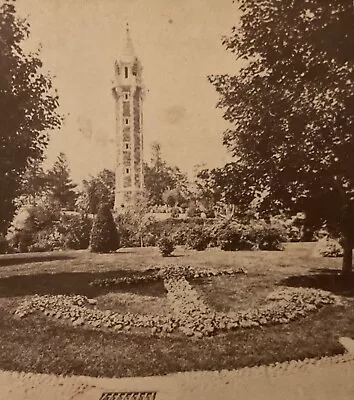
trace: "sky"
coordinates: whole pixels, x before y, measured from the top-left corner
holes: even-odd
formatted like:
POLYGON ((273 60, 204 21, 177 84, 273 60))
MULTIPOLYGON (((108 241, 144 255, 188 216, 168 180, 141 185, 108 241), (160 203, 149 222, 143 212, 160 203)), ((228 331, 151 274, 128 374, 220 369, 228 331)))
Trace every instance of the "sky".
POLYGON ((169 164, 178 166, 182 171, 191 174, 196 164, 210 167, 221 166, 231 159, 221 141, 223 132, 229 125, 222 119, 222 110, 216 109, 218 95, 207 79, 208 74, 237 74, 240 67, 233 54, 227 51, 221 44, 222 36, 230 34, 232 26, 238 23, 239 12, 232 0, 17 0, 19 15, 27 18, 31 26, 31 38, 26 44, 27 49, 35 49, 41 44, 41 57, 45 68, 53 77, 53 82, 58 91, 60 104, 59 112, 64 116, 64 123, 60 131, 52 131, 48 149, 46 165, 51 165, 61 151, 67 155, 73 179, 77 182, 105 168, 114 168, 115 114, 112 92, 114 73, 114 61, 118 59, 124 48, 127 21, 136 52, 143 65, 143 78, 147 93, 144 105, 144 160, 149 161, 151 144, 156 141, 160 142, 163 156, 169 164))

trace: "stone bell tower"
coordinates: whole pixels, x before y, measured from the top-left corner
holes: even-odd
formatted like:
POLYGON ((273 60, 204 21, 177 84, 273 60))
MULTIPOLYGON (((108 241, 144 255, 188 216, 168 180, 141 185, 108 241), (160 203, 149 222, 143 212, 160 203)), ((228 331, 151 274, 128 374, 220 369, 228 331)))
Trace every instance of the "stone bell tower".
POLYGON ((136 198, 143 189, 143 113, 144 89, 142 78, 142 66, 135 53, 129 30, 129 26, 127 24, 125 50, 115 63, 115 82, 112 90, 115 101, 116 123, 116 165, 115 200, 114 211, 121 212, 129 205, 133 205, 136 198))

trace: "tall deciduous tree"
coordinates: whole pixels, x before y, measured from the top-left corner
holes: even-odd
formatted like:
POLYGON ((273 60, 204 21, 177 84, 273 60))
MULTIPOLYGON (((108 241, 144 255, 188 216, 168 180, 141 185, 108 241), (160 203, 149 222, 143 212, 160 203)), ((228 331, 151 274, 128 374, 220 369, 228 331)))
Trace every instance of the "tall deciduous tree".
POLYGON ((38 53, 26 54, 22 48, 23 42, 28 38, 30 30, 27 22, 17 17, 14 1, 4 0, 0 6, 0 159, 0 232, 6 232, 15 211, 14 198, 20 194, 21 184, 21 179, 28 165, 35 160, 41 159, 48 142, 48 131, 60 126, 61 120, 56 111, 58 104, 58 97, 52 93, 52 84, 50 76, 46 75, 41 72, 42 63, 38 53))
POLYGON ((268 201, 277 200, 287 207, 304 204, 308 201, 329 202, 329 207, 324 207, 322 216, 332 228, 340 231, 344 246, 343 275, 352 271, 352 251, 354 243, 354 87, 354 17, 352 0, 264 0, 260 1, 240 0, 241 19, 238 27, 233 28, 231 35, 224 39, 224 44, 236 57, 248 61, 238 76, 217 75, 209 77, 220 95, 218 106, 225 109, 224 117, 235 126, 224 134, 224 141, 233 155, 239 158, 234 165, 246 179, 249 189, 245 186, 234 189, 246 193, 266 189, 268 201))

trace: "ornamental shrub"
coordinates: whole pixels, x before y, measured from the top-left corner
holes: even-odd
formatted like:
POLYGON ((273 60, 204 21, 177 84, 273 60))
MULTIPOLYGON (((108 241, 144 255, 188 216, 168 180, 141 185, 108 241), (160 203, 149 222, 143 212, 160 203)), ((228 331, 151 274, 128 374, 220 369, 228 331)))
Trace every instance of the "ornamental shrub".
POLYGON ((56 226, 40 231, 35 234, 34 239, 32 244, 28 246, 28 252, 47 252, 51 251, 58 250, 65 248, 65 243, 64 236, 58 231, 56 226))
POLYGON ((171 255, 175 248, 173 241, 168 236, 164 236, 159 239, 158 244, 159 249, 163 257, 166 257, 171 255))
POLYGON ((315 250, 316 255, 318 255, 324 257, 342 257, 343 255, 343 249, 339 242, 336 240, 332 238, 326 237, 319 239, 316 245, 315 250))
POLYGON ((117 230, 110 208, 108 204, 103 203, 100 206, 97 214, 94 220, 91 231, 90 242, 90 248, 92 252, 105 253, 117 250, 119 247, 119 238, 117 230))
POLYGON ((147 232, 143 237, 143 243, 144 247, 153 247, 157 245, 158 239, 154 234, 147 232))
POLYGON ((186 247, 195 250, 201 251, 206 249, 207 248, 210 241, 210 237, 209 233, 205 227, 201 226, 197 226, 193 228, 192 228, 187 232, 186 239, 186 247))
POLYGON ((280 227, 274 226, 264 226, 261 232, 260 236, 258 240, 258 245, 260 250, 277 251, 285 250, 283 243, 286 239, 286 235, 284 230, 280 227))
POLYGON ((140 238, 138 232, 138 223, 134 217, 131 212, 124 212, 126 213, 119 214, 115 216, 115 223, 118 228, 119 226, 119 232, 120 246, 125 248, 130 247, 140 247, 140 238))
POLYGON ((221 250, 227 251, 248 250, 252 249, 252 244, 249 240, 244 238, 244 228, 241 224, 231 223, 223 228, 218 232, 218 240, 221 250))
POLYGON ((92 227, 92 219, 83 214, 70 214, 72 215, 63 214, 60 221, 60 225, 58 228, 64 237, 65 247, 69 249, 79 250, 80 249, 86 249, 89 247, 90 239, 90 234, 92 227))

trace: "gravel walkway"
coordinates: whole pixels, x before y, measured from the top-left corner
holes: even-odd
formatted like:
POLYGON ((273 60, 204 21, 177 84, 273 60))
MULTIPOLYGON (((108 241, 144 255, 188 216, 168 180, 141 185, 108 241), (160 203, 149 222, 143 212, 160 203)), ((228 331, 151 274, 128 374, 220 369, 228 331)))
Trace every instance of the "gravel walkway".
POLYGON ((0 400, 99 400, 103 392, 157 392, 156 400, 199 400, 218 399, 259 400, 263 399, 284 400, 302 399, 337 400, 354 400, 354 354, 347 354, 342 356, 323 358, 319 360, 312 359, 299 362, 295 361, 266 367, 264 366, 231 371, 207 372, 191 372, 152 377, 115 379, 83 377, 77 376, 65 377, 61 376, 0 371, 0 400))

